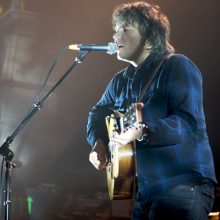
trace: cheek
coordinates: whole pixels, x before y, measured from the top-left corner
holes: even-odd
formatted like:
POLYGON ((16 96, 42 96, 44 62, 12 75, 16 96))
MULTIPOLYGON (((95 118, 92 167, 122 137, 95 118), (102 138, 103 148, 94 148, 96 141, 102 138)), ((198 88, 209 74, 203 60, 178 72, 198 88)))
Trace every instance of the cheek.
POLYGON ((129 36, 128 39, 129 40, 131 44, 138 46, 142 41, 142 38, 141 40, 140 36, 135 35, 133 36, 129 36))
POLYGON ((143 46, 139 40, 136 39, 132 39, 134 40, 130 41, 130 48, 132 48, 134 50, 138 50, 143 47, 143 46))

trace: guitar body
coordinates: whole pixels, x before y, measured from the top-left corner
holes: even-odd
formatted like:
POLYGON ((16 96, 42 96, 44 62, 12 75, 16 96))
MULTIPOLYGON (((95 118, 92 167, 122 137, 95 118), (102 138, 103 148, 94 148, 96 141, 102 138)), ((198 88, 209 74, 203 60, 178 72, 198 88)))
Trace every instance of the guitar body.
POLYGON ((107 182, 108 186, 109 196, 111 200, 124 199, 131 199, 133 198, 135 182, 136 170, 136 158, 134 154, 135 153, 126 153, 129 152, 135 152, 135 145, 134 143, 130 143, 121 147, 111 154, 112 156, 112 165, 107 167, 106 169, 107 175, 107 182), (124 155, 125 156, 121 156, 119 155, 124 155))
MULTIPOLYGON (((110 159, 111 163, 106 169, 108 190, 110 199, 113 200, 132 199, 134 194, 135 188, 136 166, 136 143, 137 142, 133 141, 128 144, 119 147, 115 147, 110 149, 110 159)), ((106 117, 106 124, 108 132, 109 138, 112 137, 114 131, 120 131, 124 129, 128 126, 135 122, 133 120, 141 122, 142 121, 141 112, 140 110, 142 105, 141 103, 136 103, 133 107, 128 110, 129 114, 118 117, 120 116, 113 114, 110 116, 106 117)))

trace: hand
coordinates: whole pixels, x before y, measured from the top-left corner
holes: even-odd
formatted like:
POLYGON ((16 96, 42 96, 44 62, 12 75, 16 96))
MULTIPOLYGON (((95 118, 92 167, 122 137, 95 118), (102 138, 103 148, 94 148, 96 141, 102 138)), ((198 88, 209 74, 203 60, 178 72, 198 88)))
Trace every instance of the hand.
POLYGON ((95 144, 95 146, 94 148, 89 155, 89 160, 95 167, 95 168, 99 170, 105 168, 109 165, 108 152, 108 147, 104 145, 103 141, 99 139, 98 139, 95 144))
POLYGON ((140 123, 136 123, 130 127, 127 129, 126 129, 119 134, 118 132, 114 132, 112 137, 110 139, 109 146, 112 147, 119 147, 127 144, 136 139, 140 139, 142 135, 143 131, 143 125, 140 123))

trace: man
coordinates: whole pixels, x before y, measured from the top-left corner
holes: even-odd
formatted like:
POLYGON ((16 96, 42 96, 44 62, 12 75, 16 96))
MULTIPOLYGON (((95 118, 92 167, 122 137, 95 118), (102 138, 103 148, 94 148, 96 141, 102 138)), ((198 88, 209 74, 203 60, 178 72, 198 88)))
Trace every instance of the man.
POLYGON ((148 219, 152 220, 159 219, 173 219, 206 220, 212 208, 214 197, 214 188, 216 181, 213 158, 206 131, 205 118, 203 108, 202 77, 200 71, 190 59, 180 54, 174 54, 174 50, 169 42, 170 28, 168 18, 161 12, 160 7, 141 1, 121 5, 116 8, 113 13, 114 40, 118 47, 117 55, 118 59, 130 63, 127 68, 114 75, 101 98, 89 113, 88 124, 88 133, 87 137, 89 144, 93 147, 89 157, 90 162, 99 170, 106 167, 109 163, 108 158, 108 146, 121 146, 135 140, 136 144, 137 175, 136 180, 136 189, 132 214, 132 219, 148 219), (119 133, 114 133, 113 137, 108 138, 105 122, 105 117, 111 114, 111 109, 123 112, 130 104, 138 101, 144 90, 142 100, 143 104, 142 113, 143 122, 119 133), (148 83, 151 76, 156 71, 155 77, 145 92, 143 87, 148 83))

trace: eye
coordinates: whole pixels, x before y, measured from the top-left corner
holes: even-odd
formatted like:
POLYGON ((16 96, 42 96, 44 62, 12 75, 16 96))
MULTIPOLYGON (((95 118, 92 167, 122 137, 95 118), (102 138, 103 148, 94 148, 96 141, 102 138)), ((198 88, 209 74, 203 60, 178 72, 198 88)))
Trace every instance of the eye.
POLYGON ((129 28, 125 27, 123 29, 124 33, 125 32, 129 31, 129 28))

